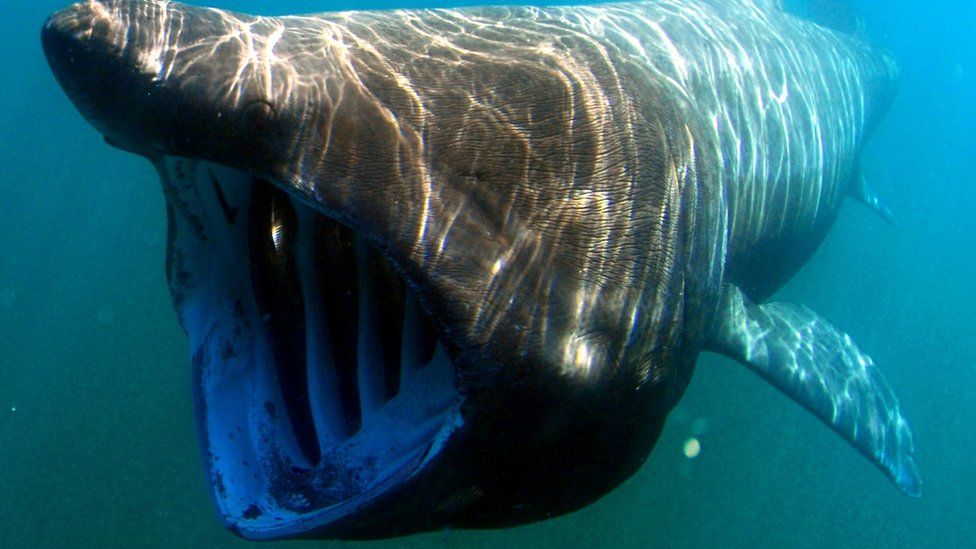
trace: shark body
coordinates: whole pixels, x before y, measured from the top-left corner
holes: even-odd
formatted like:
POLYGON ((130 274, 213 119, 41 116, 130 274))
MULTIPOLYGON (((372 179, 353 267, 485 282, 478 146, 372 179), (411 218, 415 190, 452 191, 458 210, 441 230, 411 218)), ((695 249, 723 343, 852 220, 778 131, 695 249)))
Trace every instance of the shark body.
POLYGON ((671 0, 555 8, 509 7, 335 13, 307 16, 259 17, 156 0, 88 0, 52 15, 41 32, 46 54, 57 79, 80 111, 113 146, 148 157, 160 173, 170 218, 167 272, 174 303, 190 342, 199 433, 208 478, 221 520, 244 537, 386 537, 445 527, 508 526, 570 512, 607 493, 641 466, 687 385, 700 352, 714 350, 739 360, 806 407, 868 457, 908 495, 921 493, 910 432, 891 390, 868 356, 829 322, 802 306, 763 302, 809 258, 824 237, 846 195, 861 192, 857 157, 892 96, 898 69, 885 54, 851 37, 796 19, 765 0, 671 0))

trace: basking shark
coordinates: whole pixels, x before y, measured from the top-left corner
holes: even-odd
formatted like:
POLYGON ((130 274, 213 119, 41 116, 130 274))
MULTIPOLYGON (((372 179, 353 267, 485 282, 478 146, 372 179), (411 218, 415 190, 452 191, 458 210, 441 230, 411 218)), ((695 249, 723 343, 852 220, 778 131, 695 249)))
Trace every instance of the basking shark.
POLYGON ((310 16, 260 17, 157 0, 87 0, 55 13, 41 30, 44 50, 56 78, 84 117, 115 147, 144 156, 158 169, 167 205, 169 234, 166 267, 172 297, 191 349, 195 409, 206 474, 221 519, 244 538, 376 538, 449 527, 503 527, 578 510, 614 488, 641 466, 690 380, 699 353, 712 350, 736 359, 812 412, 879 467, 905 494, 921 494, 911 434, 891 389, 869 357, 843 332, 804 306, 766 300, 799 269, 823 240, 846 195, 884 209, 862 183, 858 155, 894 95, 897 67, 887 55, 856 39, 786 14, 773 0, 669 0, 573 7, 509 7, 328 13, 310 16))

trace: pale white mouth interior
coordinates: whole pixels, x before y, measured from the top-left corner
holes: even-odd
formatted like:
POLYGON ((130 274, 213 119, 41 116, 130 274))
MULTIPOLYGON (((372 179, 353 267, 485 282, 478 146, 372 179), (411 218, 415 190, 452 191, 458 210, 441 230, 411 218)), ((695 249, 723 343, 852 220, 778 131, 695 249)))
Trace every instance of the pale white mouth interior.
POLYGON ((458 423, 454 369, 429 317, 395 270, 363 237, 269 183, 219 165, 180 158, 167 158, 159 168, 167 198, 170 228, 167 272, 177 312, 191 342, 198 427, 213 493, 221 514, 231 527, 251 537, 274 536, 341 518, 347 509, 361 505, 414 472, 419 464, 458 423))

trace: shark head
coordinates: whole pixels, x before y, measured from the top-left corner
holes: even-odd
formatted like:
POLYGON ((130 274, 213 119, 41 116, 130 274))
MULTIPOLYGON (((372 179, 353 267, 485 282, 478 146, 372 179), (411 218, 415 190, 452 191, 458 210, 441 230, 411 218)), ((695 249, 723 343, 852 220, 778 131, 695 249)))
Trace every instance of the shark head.
POLYGON ((88 0, 52 15, 41 32, 45 52, 57 79, 82 114, 113 146, 148 157, 160 173, 169 215, 167 273, 175 306, 191 345, 197 422, 206 472, 219 513, 229 528, 248 538, 313 537, 382 537, 449 526, 488 527, 521 523, 571 511, 603 495, 638 468, 655 442, 667 413, 683 389, 699 342, 677 336, 685 314, 683 263, 692 257, 682 202, 688 200, 691 146, 665 122, 653 120, 632 136, 613 133, 614 121, 652 117, 620 95, 595 99, 588 79, 625 78, 598 68, 556 71, 521 47, 464 32, 503 12, 397 12, 266 18, 153 0, 88 0))

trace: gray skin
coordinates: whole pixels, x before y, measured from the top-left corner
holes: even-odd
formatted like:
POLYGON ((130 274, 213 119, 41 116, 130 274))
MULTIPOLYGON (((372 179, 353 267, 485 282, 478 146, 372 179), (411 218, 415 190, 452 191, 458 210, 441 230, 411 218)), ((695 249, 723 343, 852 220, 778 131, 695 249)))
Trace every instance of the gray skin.
MULTIPOLYGON (((861 42, 784 14, 772 2, 679 0, 541 9, 529 7, 340 13, 301 17, 259 17, 151 0, 91 0, 56 13, 41 33, 52 70, 78 109, 114 146, 145 156, 159 168, 170 209, 170 286, 193 352, 201 442, 218 510, 229 527, 248 537, 382 537, 442 527, 507 526, 569 512, 606 493, 640 467, 691 377, 699 352, 711 348, 738 359, 815 413, 885 471, 908 494, 920 493, 910 434, 889 387, 848 337, 812 312, 789 304, 758 304, 784 283, 815 251, 858 177, 857 156, 893 94, 896 70, 890 58, 861 42), (212 378, 231 364, 251 368, 259 359, 215 358, 218 347, 245 344, 194 315, 202 296, 238 291, 236 279, 200 275, 216 228, 236 225, 229 181, 269 181, 303 215, 336 221, 382 256, 433 325, 453 368, 454 408, 421 456, 389 477, 336 498, 316 497, 317 487, 294 478, 280 491, 287 468, 263 459, 256 506, 227 500, 224 485, 238 481, 217 460, 212 378), (207 165, 226 169, 227 179, 209 170, 227 220, 215 220, 191 199, 207 165)), ((253 314, 220 315, 246 332, 253 314)), ((267 440, 251 432, 258 458, 267 440)))

